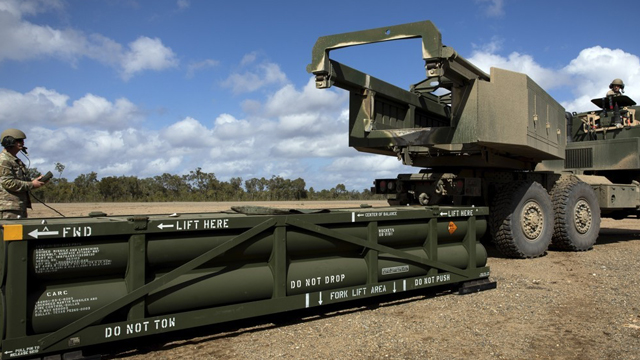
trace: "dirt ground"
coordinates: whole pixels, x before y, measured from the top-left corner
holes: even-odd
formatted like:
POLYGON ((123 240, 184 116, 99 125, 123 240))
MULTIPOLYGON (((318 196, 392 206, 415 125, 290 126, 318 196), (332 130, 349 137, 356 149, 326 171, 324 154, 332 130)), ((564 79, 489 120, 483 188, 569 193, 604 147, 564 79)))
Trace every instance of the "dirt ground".
POLYGON ((29 217, 60 217, 56 210, 66 217, 85 216, 94 211, 101 211, 109 215, 157 214, 190 213, 210 212, 227 210, 234 206, 250 205, 280 208, 335 208, 358 207, 364 203, 376 207, 388 206, 386 201, 320 201, 316 202, 310 201, 257 201, 253 202, 173 202, 151 203, 68 203, 48 204, 53 210, 40 203, 33 203, 33 209, 29 211, 29 217))
MULTIPOLYGON (((408 298, 384 298, 343 304, 341 308, 316 308, 314 313, 296 312, 170 335, 176 337, 128 347, 132 350, 113 348, 108 358, 137 360, 156 359, 423 359, 640 359, 640 220, 632 218, 618 221, 603 219, 598 243, 588 252, 549 252, 544 257, 528 260, 503 259, 492 247, 488 247, 491 278, 497 282, 497 289, 466 295, 460 295, 430 290, 412 295, 408 298)), ((194 212, 225 210, 239 203, 165 203, 143 204, 126 203, 102 204, 52 204, 56 209, 67 216, 79 216, 98 210, 111 214, 136 214, 194 212)), ((288 208, 358 207, 361 202, 333 203, 289 202, 285 203, 252 203, 256 205, 288 208)), ((53 212, 38 204, 29 216, 57 216, 53 212)), ((385 202, 368 202, 375 206, 384 206, 385 202)))

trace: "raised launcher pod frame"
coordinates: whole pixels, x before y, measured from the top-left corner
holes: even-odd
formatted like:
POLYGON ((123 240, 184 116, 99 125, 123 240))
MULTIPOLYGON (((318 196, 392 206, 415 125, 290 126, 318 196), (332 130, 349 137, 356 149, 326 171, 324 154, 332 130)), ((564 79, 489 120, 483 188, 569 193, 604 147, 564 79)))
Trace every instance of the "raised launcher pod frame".
POLYGON ((311 61, 306 70, 315 76, 316 87, 320 89, 336 86, 349 92, 349 146, 363 152, 398 157, 406 165, 428 169, 433 172, 454 172, 460 169, 490 169, 533 170, 540 161, 563 159, 566 145, 565 112, 561 105, 525 74, 494 68, 487 74, 457 53, 453 48, 443 45, 441 34, 430 20, 320 37, 313 48, 311 61), (426 78, 410 86, 408 91, 330 58, 331 52, 342 48, 385 42, 420 38, 426 78))
POLYGON ((231 211, 212 213, 110 217, 100 213, 93 217, 2 220, 1 315, 2 359, 31 358, 57 353, 80 351, 86 347, 139 337, 294 310, 443 285, 459 285, 460 294, 496 287, 490 279, 486 250, 478 240, 486 232, 488 208, 482 207, 441 207, 362 208, 330 210, 282 210, 248 207, 231 211))

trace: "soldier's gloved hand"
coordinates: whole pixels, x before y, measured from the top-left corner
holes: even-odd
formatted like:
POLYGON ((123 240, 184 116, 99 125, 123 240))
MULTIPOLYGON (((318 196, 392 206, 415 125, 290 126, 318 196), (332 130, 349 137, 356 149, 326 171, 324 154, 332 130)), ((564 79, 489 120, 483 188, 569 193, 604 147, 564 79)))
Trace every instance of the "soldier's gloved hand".
POLYGON ((40 181, 40 180, 42 177, 42 175, 37 178, 32 180, 33 188, 36 189, 46 184, 45 182, 40 181))

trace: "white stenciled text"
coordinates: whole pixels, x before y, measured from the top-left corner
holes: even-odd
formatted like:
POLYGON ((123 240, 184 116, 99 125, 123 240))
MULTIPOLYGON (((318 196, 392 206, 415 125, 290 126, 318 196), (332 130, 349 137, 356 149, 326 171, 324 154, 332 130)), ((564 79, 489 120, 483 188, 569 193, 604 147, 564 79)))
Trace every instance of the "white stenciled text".
POLYGON ((161 330, 173 328, 176 326, 175 316, 168 318, 158 319, 151 321, 144 321, 127 324, 124 327, 120 326, 109 326, 105 327, 105 338, 117 337, 123 335, 129 335, 161 330))

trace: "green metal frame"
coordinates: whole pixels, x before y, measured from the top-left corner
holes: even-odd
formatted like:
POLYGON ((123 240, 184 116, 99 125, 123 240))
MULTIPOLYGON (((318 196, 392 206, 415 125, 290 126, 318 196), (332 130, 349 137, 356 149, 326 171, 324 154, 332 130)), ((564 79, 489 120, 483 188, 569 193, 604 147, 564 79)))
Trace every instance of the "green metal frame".
MULTIPOLYGON (((5 305, 2 359, 65 351, 108 342, 293 310, 439 285, 460 283, 489 278, 489 267, 476 265, 476 250, 478 245, 477 220, 488 215, 488 208, 400 208, 335 210, 322 214, 260 215, 249 216, 229 213, 185 214, 176 219, 167 216, 80 218, 52 219, 43 220, 0 221, 1 226, 22 225, 23 239, 46 226, 48 230, 90 226, 94 237, 129 238, 128 266, 125 278, 128 294, 51 333, 34 335, 28 335, 29 309, 27 299, 29 282, 34 280, 29 275, 29 240, 4 241, 5 266, 1 268, 5 275, 3 299, 5 305), (270 299, 240 303, 153 317, 145 317, 145 296, 183 275, 268 231, 274 234, 273 249, 268 263, 274 278, 274 290, 270 299), (287 235, 289 229, 301 229, 317 235, 362 247, 368 270, 367 283, 362 285, 318 291, 312 291, 298 295, 287 295, 287 235), (146 245, 149 235, 160 232, 168 232, 159 225, 172 221, 188 221, 222 217, 227 218, 234 229, 240 228, 247 229, 220 245, 179 266, 155 280, 145 283, 146 270, 146 245), (379 244, 378 233, 379 221, 411 220, 428 227, 428 236, 423 245, 428 258, 419 257, 391 247, 379 244), (470 256, 466 268, 461 269, 438 261, 438 223, 453 221, 465 226, 466 232, 462 243, 470 256), (378 257, 380 253, 390 254, 411 263, 429 267, 428 275, 378 282, 378 257), (365 223, 367 228, 367 239, 351 236, 329 228, 332 224, 365 223), (363 287, 385 289, 376 294, 368 291, 364 294, 336 299, 331 298, 331 292, 343 291, 349 294, 363 287), (107 316, 126 307, 129 315, 126 321, 95 325, 107 316), (464 210, 469 216, 455 216, 464 210)), ((46 241, 69 241, 69 238, 49 236, 46 241)), ((196 230, 175 230, 176 235, 196 230)))

